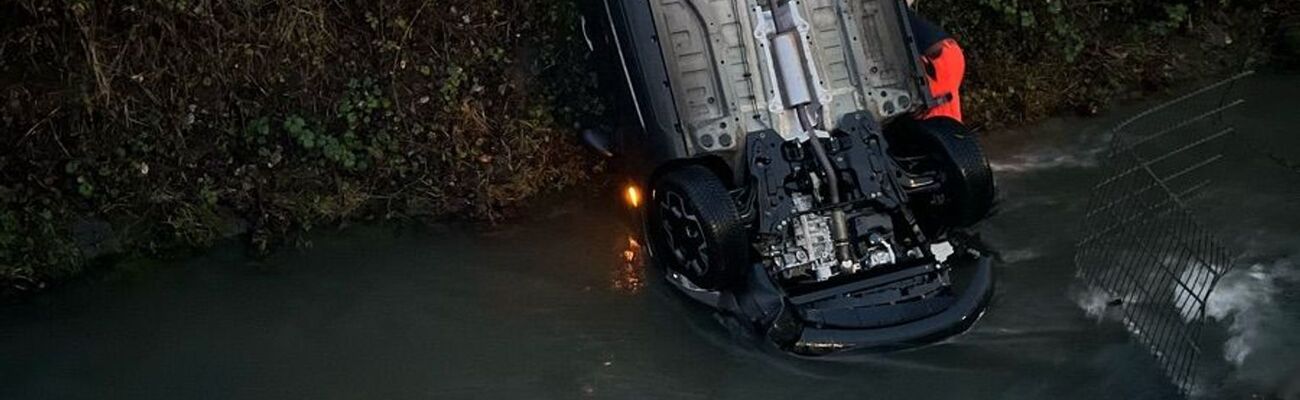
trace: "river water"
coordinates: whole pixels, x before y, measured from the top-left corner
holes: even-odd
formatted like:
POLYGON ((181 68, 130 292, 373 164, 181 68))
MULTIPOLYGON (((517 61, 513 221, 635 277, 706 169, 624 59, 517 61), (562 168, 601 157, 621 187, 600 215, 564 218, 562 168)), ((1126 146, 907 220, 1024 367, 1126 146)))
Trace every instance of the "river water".
MULTIPOLYGON (((314 236, 312 247, 252 261, 241 247, 229 243, 189 259, 163 262, 132 261, 110 276, 67 285, 25 303, 0 307, 0 399, 323 399, 496 398, 764 399, 837 398, 1160 399, 1180 396, 1153 360, 1118 323, 1091 318, 1078 303, 1071 255, 1091 183, 1099 179, 1095 155, 1104 147, 1109 126, 1147 105, 1124 107, 1100 118, 1052 120, 1024 130, 1000 132, 987 142, 1004 200, 999 214, 978 228, 984 240, 999 253, 997 291, 991 308, 971 331, 938 344, 905 351, 833 360, 803 360, 766 350, 754 340, 734 333, 707 311, 679 297, 650 273, 624 259, 631 233, 615 200, 580 191, 539 203, 531 217, 509 226, 488 229, 364 227, 314 236)), ((1244 150, 1226 165, 1233 175, 1211 190, 1198 210, 1241 260, 1210 300, 1211 323, 1203 356, 1207 384, 1193 392, 1197 398, 1300 398, 1300 212, 1300 173, 1244 150)), ((1251 78, 1239 124, 1248 147, 1300 161, 1300 75, 1251 78)))

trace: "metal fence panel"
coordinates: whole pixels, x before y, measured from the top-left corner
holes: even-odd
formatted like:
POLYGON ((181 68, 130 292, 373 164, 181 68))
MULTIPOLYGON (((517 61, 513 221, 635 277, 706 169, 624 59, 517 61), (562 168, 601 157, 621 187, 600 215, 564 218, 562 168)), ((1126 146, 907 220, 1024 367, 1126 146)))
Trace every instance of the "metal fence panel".
POLYGON ((1151 109, 1124 122, 1112 131, 1111 147, 1100 164, 1106 177, 1094 186, 1083 224, 1083 236, 1078 244, 1075 259, 1078 274, 1091 291, 1105 295, 1106 307, 1117 312, 1132 336, 1149 349, 1171 379, 1184 393, 1194 387, 1196 361, 1201 352, 1200 335, 1206 318, 1205 305, 1216 283, 1233 265, 1233 256, 1195 216, 1190 205, 1212 182, 1214 166, 1223 161, 1225 146, 1236 134, 1224 113, 1245 103, 1232 96, 1234 86, 1251 73, 1240 74, 1151 109))

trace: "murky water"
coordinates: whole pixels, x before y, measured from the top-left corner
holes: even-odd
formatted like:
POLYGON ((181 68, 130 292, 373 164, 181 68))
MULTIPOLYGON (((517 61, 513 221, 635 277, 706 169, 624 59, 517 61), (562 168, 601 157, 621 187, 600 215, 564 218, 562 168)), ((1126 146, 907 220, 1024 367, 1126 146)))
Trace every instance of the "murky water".
MULTIPOLYGON (((234 245, 105 283, 74 284, 20 305, 0 307, 0 399, 567 398, 959 398, 1158 399, 1178 396, 1154 361, 1115 323, 1090 319, 1072 297, 1072 246, 1107 129, 1137 105, 1106 118, 1051 121, 1024 131, 1001 133, 988 142, 1004 197, 1000 214, 979 228, 985 241, 1001 253, 993 307, 970 332, 942 343, 907 351, 832 361, 798 359, 764 350, 752 340, 733 334, 707 312, 623 260, 629 234, 616 202, 576 193, 538 207, 537 215, 513 227, 493 230, 360 228, 316 237, 313 247, 252 262, 234 245)), ((1300 397, 1300 204, 1300 175, 1242 149, 1230 167, 1234 176, 1208 194, 1201 209, 1208 224, 1222 228, 1221 238, 1240 253, 1242 261, 1211 300, 1210 315, 1217 321, 1207 336, 1208 386, 1197 394, 1206 398, 1300 397)), ((1241 125, 1244 139, 1300 162, 1300 114, 1296 111, 1300 77, 1268 76, 1253 79, 1241 125)))

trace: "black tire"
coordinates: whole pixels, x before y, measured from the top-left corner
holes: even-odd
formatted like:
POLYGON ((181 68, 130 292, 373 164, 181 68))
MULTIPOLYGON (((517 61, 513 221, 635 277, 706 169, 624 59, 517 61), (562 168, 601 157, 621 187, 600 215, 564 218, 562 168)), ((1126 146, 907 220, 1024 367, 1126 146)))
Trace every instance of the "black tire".
POLYGON ((942 222, 949 227, 965 227, 973 225, 983 219, 991 212, 996 196, 996 189, 992 171, 977 138, 965 125, 953 119, 941 117, 914 122, 912 133, 918 134, 923 151, 929 154, 942 174, 942 190, 948 200, 940 212, 942 222))
POLYGON ((671 170, 653 184, 653 200, 648 209, 647 229, 653 253, 663 266, 686 277, 693 283, 703 289, 716 290, 736 281, 744 272, 748 257, 748 236, 730 194, 716 175, 705 167, 693 165, 671 170))

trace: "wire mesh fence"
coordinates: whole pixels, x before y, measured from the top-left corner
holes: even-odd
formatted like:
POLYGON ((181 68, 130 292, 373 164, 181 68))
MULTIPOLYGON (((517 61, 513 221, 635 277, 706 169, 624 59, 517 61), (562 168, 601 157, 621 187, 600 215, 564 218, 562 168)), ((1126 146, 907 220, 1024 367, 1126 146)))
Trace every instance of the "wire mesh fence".
POLYGON ((1104 296, 1105 307, 1119 315, 1129 332, 1152 353, 1175 385, 1185 392, 1195 386, 1197 359, 1202 351, 1199 342, 1206 315, 1206 303, 1216 283, 1233 265, 1232 255, 1194 215, 1191 203, 1213 183, 1215 165, 1225 160, 1225 148, 1236 132, 1224 114, 1245 102, 1232 96, 1235 85, 1251 73, 1245 73, 1219 82, 1135 116, 1114 129, 1110 148, 1100 163, 1105 178, 1093 187, 1075 260, 1079 275, 1092 292, 1104 296))

